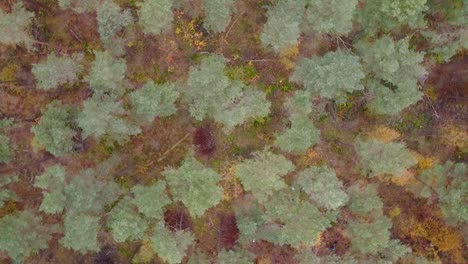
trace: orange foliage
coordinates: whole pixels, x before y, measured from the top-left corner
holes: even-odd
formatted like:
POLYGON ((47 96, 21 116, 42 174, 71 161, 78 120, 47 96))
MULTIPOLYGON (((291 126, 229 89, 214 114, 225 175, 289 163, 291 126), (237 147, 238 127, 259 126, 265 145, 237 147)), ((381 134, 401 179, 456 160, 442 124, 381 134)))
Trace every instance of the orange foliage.
POLYGON ((447 227, 444 223, 433 218, 425 219, 423 221, 419 222, 413 218, 411 218, 401 225, 402 231, 413 239, 418 238, 422 238, 427 240, 431 242, 436 248, 437 252, 442 251, 447 252, 453 255, 456 263, 463 263, 463 259, 461 251, 462 249, 462 241, 460 236, 454 228, 447 227))
POLYGON ((449 123, 442 127, 440 133, 443 143, 455 147, 459 147, 463 149, 464 149, 468 148, 468 134, 467 129, 461 126, 457 125, 458 124, 449 123))
POLYGON ((235 175, 235 166, 231 166, 226 173, 223 174, 222 179, 220 183, 221 186, 224 190, 224 200, 229 201, 234 199, 242 195, 243 193, 243 189, 240 183, 237 179, 235 175))
POLYGON ((387 143, 399 138, 400 136, 400 134, 396 131, 390 128, 382 126, 379 126, 374 130, 369 133, 369 137, 377 139, 387 143))

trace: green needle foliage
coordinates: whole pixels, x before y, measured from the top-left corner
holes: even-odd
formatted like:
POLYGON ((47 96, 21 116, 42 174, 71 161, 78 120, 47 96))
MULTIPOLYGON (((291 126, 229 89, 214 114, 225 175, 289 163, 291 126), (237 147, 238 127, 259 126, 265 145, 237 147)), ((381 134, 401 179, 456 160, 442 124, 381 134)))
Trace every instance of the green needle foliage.
POLYGON ((59 6, 61 9, 65 9, 70 8, 75 12, 79 13, 90 12, 96 9, 100 3, 100 1, 92 0, 58 0, 59 6))
POLYGON ((395 41, 389 36, 384 36, 373 42, 361 42, 357 44, 358 51, 362 59, 365 70, 371 73, 377 78, 393 84, 398 87, 400 83, 404 83, 408 81, 412 81, 416 82, 421 76, 427 73, 427 72, 423 66, 424 53, 420 52, 416 52, 409 49, 409 38, 405 38, 397 41, 395 41))
POLYGON ((78 80, 78 74, 82 68, 75 61, 79 59, 80 55, 75 54, 70 57, 61 56, 60 58, 53 53, 48 55, 47 59, 36 64, 32 64, 32 71, 37 81, 37 88, 45 90, 53 89, 65 84, 74 82, 78 80))
POLYGON ((260 204, 258 202, 252 195, 248 194, 243 197, 244 198, 238 200, 234 205, 234 212, 235 210, 237 228, 239 229, 239 237, 238 242, 241 244, 248 244, 251 242, 261 238, 260 230, 262 226, 266 223, 266 218, 260 204))
POLYGON ((355 184, 348 188, 347 191, 350 197, 350 201, 347 207, 353 212, 360 215, 366 215, 373 212, 378 215, 381 214, 382 210, 383 203, 377 191, 378 186, 373 184, 368 185, 364 187, 355 184))
POLYGON ((297 117, 302 117, 306 116, 312 112, 311 94, 310 91, 298 90, 294 92, 293 96, 289 97, 285 103, 284 106, 288 112, 288 113, 290 117, 289 119, 291 120, 297 117))
POLYGON ((141 217, 135 212, 134 207, 131 200, 127 197, 122 200, 111 210, 107 221, 107 225, 111 231, 112 234, 115 241, 120 243, 126 241, 140 240, 144 238, 145 233, 148 228, 148 224, 146 220, 141 217))
POLYGON ((317 207, 306 201, 300 199, 300 193, 296 191, 291 191, 284 189, 272 196, 265 204, 267 218, 273 227, 278 221, 282 223, 281 226, 273 229, 267 234, 265 239, 281 245, 287 244, 297 248, 304 244, 310 246, 315 242, 319 234, 332 225, 329 218, 320 212, 317 207))
POLYGON ((2 134, 0 134, 0 163, 9 163, 10 161, 10 151, 9 138, 6 136, 2 134))
POLYGON ((391 220, 385 216, 381 216, 370 223, 364 222, 358 220, 353 221, 348 224, 347 231, 351 239, 351 249, 363 254, 382 255, 390 261, 390 263, 395 263, 402 256, 412 251, 405 246, 401 245, 398 240, 390 240, 390 232, 389 230, 392 226, 391 220))
POLYGON ((107 182, 97 179, 97 174, 95 170, 91 169, 86 169, 74 177, 70 183, 64 189, 66 196, 66 209, 71 212, 66 213, 74 212, 78 214, 82 213, 97 214, 101 213, 104 208, 104 206, 114 201, 120 194, 120 190, 117 184, 113 182, 107 182))
POLYGON ((39 252, 40 250, 48 248, 48 241, 52 238, 51 234, 58 231, 56 226, 49 226, 41 224, 41 218, 35 215, 30 210, 24 210, 26 211, 17 212, 13 214, 7 215, 0 218, 0 251, 4 251, 12 258, 15 263, 23 263, 22 259, 31 255, 39 252))
POLYGON ((346 204, 349 198, 347 194, 342 190, 343 186, 336 176, 335 171, 327 166, 314 166, 306 169, 297 175, 296 183, 302 188, 302 190, 308 194, 312 201, 316 202, 318 206, 323 207, 327 209, 334 210, 346 204))
POLYGON ((208 0, 202 0, 202 5, 205 13, 204 24, 205 28, 214 32, 215 33, 219 33, 224 31, 229 24, 232 14, 232 10, 235 0, 220 0, 216 1, 208 0))
POLYGON ((125 28, 133 23, 133 19, 130 10, 126 10, 122 11, 120 7, 112 0, 105 0, 97 9, 97 14, 98 30, 102 41, 106 47, 112 47, 112 45, 115 45, 115 34, 120 30, 125 28))
POLYGON ((301 252, 298 254, 296 254, 295 258, 299 263, 300 264, 356 264, 360 263, 353 257, 347 254, 343 256, 330 255, 318 256, 309 250, 301 252))
POLYGON ((22 1, 18 1, 17 3, 13 4, 10 13, 6 13, 0 8, 0 44, 9 45, 15 45, 24 44, 30 50, 35 40, 31 36, 31 31, 32 20, 34 17, 34 13, 26 10, 23 5, 22 1))
POLYGON ((163 225, 165 223, 158 223, 154 228, 154 234, 152 237, 152 244, 154 249, 160 258, 170 264, 174 264, 181 263, 184 257, 189 246, 195 242, 194 236, 189 232, 182 230, 178 230, 175 232, 173 232, 163 225))
MULTIPOLYGON (((57 165, 49 167, 42 175, 36 177, 35 186, 43 189, 44 198, 40 207, 41 210, 47 213, 59 213, 66 209, 65 218, 65 235, 59 242, 67 248, 75 250, 84 253, 88 251, 98 251, 100 247, 97 238, 97 233, 100 227, 99 223, 100 219, 97 215, 102 213, 104 206, 114 201, 120 193, 118 186, 114 183, 105 182, 97 179, 95 170, 91 169, 84 170, 80 174, 75 176, 69 184, 65 184, 65 171, 63 166, 57 165)), ((123 225, 112 218, 114 226, 123 225)), ((119 213, 124 214, 116 209, 113 213, 113 217, 119 213)), ((122 238, 123 234, 118 234, 116 240, 122 238)))
POLYGON ((8 175, 0 175, 0 208, 1 208, 5 205, 5 201, 18 201, 19 198, 15 192, 8 189, 7 185, 18 181, 18 177, 16 175, 12 176, 8 175))
POLYGON ((166 117, 176 113, 177 109, 175 103, 179 95, 174 84, 155 84, 151 81, 147 83, 141 88, 135 91, 130 94, 130 98, 134 107, 134 109, 137 115, 147 122, 153 121, 155 117, 166 117))
POLYGON ((422 94, 419 90, 418 79, 427 73, 426 69, 422 65, 424 57, 424 53, 415 52, 409 49, 409 39, 407 38, 397 41, 388 36, 385 36, 371 43, 361 42, 356 46, 362 58, 363 64, 365 68, 375 79, 368 82, 367 87, 373 96, 373 98, 369 103, 369 107, 379 114, 394 114, 399 112, 410 105, 415 103, 421 99, 422 94))
POLYGON ((335 52, 327 52, 324 56, 320 57, 307 58, 300 61, 296 67, 291 79, 296 82, 304 85, 304 87, 312 92, 317 93, 322 97, 330 99, 335 99, 342 100, 346 95, 346 93, 364 89, 364 88, 361 82, 365 76, 363 69, 359 61, 359 57, 356 56, 344 51, 339 50, 335 52))
POLYGON ((95 51, 95 60, 91 63, 91 67, 89 71, 89 82, 91 87, 95 93, 102 94, 106 94, 119 96, 123 94, 124 91, 123 84, 127 67, 125 59, 115 59, 109 51, 95 51))
POLYGON ((171 201, 166 192, 166 185, 165 181, 159 181, 152 185, 148 186, 144 186, 138 185, 134 186, 131 190, 135 197, 131 202, 138 207, 139 212, 143 214, 147 217, 158 219, 163 219, 164 207, 172 202, 171 201))
POLYGON ((355 142, 356 151, 360 158, 362 168, 369 177, 385 174, 390 174, 396 176, 401 176, 409 168, 417 164, 417 160, 410 152, 403 143, 394 143, 396 142, 385 143, 378 140, 372 139, 357 138, 355 142))
POLYGON ((96 216, 92 216, 83 214, 66 213, 64 222, 65 228, 65 236, 59 242, 66 248, 71 249, 77 251, 81 253, 85 253, 91 251, 99 251, 100 245, 97 239, 97 234, 100 228, 99 222, 100 218, 96 216))
POLYGON ((453 224, 460 222, 468 222, 468 209, 465 202, 468 200, 468 172, 467 165, 462 163, 455 163, 451 161, 448 161, 444 164, 439 164, 423 171, 420 176, 423 184, 419 185, 413 192, 421 197, 429 198, 432 194, 432 190, 434 190, 438 197, 439 205, 443 215, 448 223, 453 224))
POLYGON ((35 181, 34 186, 41 189, 45 190, 42 192, 44 197, 39 209, 44 212, 50 214, 61 213, 65 206, 66 201, 66 197, 64 191, 66 174, 64 166, 59 165, 55 165, 47 168, 44 173, 39 176, 35 177, 35 181))
POLYGON ((403 26, 407 26, 411 28, 419 28, 425 26, 424 13, 427 9, 426 4, 427 0, 396 0, 392 1, 372 0, 368 0, 360 16, 364 28, 367 33, 372 35, 380 31, 387 32, 397 29, 403 26))
POLYGON ((169 27, 173 18, 172 7, 175 0, 145 0, 144 2, 136 4, 139 6, 138 15, 139 19, 139 23, 142 28, 144 33, 149 34, 158 35, 160 34, 169 27))
POLYGON ((367 88, 370 92, 372 99, 366 105, 373 111, 378 114, 392 115, 400 112, 407 107, 416 103, 422 98, 423 94, 415 82, 400 83, 400 86, 396 89, 384 83, 375 80, 371 80, 366 84, 367 88))
POLYGON ((174 200, 182 202, 187 208, 192 216, 197 217, 203 215, 206 210, 218 204, 221 200, 223 196, 223 189, 217 185, 221 178, 214 170, 207 168, 194 157, 193 151, 189 151, 186 156, 181 165, 178 169, 168 168, 163 172, 168 184, 174 200))
POLYGON ((189 104, 189 110, 192 116, 198 120, 202 120, 207 117, 212 117, 214 120, 223 124, 225 133, 230 132, 235 126, 243 124, 249 119, 266 117, 269 114, 270 102, 266 100, 266 95, 262 92, 251 87, 246 87, 240 80, 231 80, 226 76, 224 70, 226 65, 224 56, 212 54, 202 59, 199 65, 193 66, 189 69, 188 86, 183 95, 183 100, 189 104))
POLYGON ((240 180, 243 186, 246 191, 251 191, 258 200, 262 202, 266 201, 268 197, 272 195, 274 191, 282 189, 287 186, 281 177, 295 169, 294 164, 283 156, 275 154, 265 149, 264 151, 258 151, 253 153, 254 158, 245 160, 236 166, 236 175, 240 180))
POLYGON ((300 24, 303 18, 305 4, 303 1, 289 0, 285 0, 281 1, 277 1, 275 5, 269 8, 267 12, 267 20, 261 33, 260 37, 262 44, 268 47, 272 47, 274 51, 278 53, 288 48, 297 44, 298 38, 300 35, 300 24))
POLYGON ((317 129, 312 122, 307 116, 302 117, 296 117, 291 120, 291 127, 281 134, 277 136, 275 143, 281 150, 292 153, 299 154, 305 153, 309 147, 316 144, 320 139, 320 130, 317 129))
POLYGON ((255 259, 255 255, 252 253, 244 249, 238 247, 231 250, 226 250, 224 249, 219 252, 218 257, 218 262, 216 263, 223 264, 253 264, 255 259))
POLYGON ((74 125, 74 115, 73 110, 71 107, 63 105, 58 101, 54 101, 48 105, 46 110, 42 112, 42 116, 38 124, 32 127, 31 130, 34 134, 37 141, 49 152, 55 156, 58 156, 69 153, 73 150, 75 144, 73 140, 76 134, 75 130, 73 129, 74 125))
MULTIPOLYGON (((98 215, 103 213, 104 207, 117 199, 120 194, 120 188, 113 182, 107 182, 98 179, 98 173, 93 169, 86 169, 72 179, 64 188, 65 197, 65 208, 66 210, 64 223, 65 227, 65 236, 59 241, 64 247, 84 253, 90 251, 98 251, 100 246, 97 240, 97 234, 100 228, 100 218, 98 215)), ((45 181, 50 184, 51 181, 45 181)))
POLYGON ((11 160, 11 155, 10 140, 6 134, 5 134, 9 128, 13 125, 14 121, 13 119, 5 118, 4 119, 0 119, 0 163, 9 163, 11 160))
POLYGON ((305 18, 308 23, 312 25, 313 29, 319 33, 324 33, 338 35, 344 35, 351 31, 353 25, 352 21, 358 0, 307 0, 308 6, 306 12, 305 18))
POLYGON ((122 118, 126 113, 120 102, 116 102, 109 96, 101 96, 95 95, 84 102, 83 110, 77 115, 77 122, 83 131, 82 135, 85 138, 92 136, 96 138, 99 138, 106 135, 120 143, 128 140, 129 136, 140 134, 141 129, 135 125, 131 124, 122 118))

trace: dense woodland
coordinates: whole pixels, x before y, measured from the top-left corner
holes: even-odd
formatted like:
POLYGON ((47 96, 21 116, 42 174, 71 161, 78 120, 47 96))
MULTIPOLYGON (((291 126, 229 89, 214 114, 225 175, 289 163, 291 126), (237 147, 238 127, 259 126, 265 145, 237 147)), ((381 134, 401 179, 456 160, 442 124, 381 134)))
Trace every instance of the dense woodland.
POLYGON ((90 263, 291 264, 468 263, 468 1, 457 0, 1 0, 0 5, 0 263, 90 263))

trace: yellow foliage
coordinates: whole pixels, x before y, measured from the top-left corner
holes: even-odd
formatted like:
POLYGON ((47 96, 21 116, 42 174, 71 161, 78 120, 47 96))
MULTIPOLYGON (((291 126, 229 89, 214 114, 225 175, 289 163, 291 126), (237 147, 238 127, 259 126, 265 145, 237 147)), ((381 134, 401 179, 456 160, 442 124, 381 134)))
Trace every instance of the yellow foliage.
POLYGON ((222 179, 220 183, 221 186, 224 190, 224 200, 229 201, 234 199, 242 195, 243 193, 243 189, 241 185, 237 179, 235 175, 235 166, 230 166, 227 172, 223 174, 222 179))
POLYGON ((437 100, 437 96, 438 97, 436 88, 432 86, 431 86, 429 87, 427 88, 429 89, 426 89, 425 93, 428 98, 432 101, 435 102, 437 100))
POLYGON ((298 45, 294 45, 287 48, 281 52, 279 61, 284 65, 287 70, 290 70, 294 68, 295 66, 295 59, 299 54, 299 50, 298 45))
POLYGON ((323 232, 319 234, 316 239, 314 243, 314 247, 318 247, 322 244, 323 240, 323 232))
POLYGON ((442 139, 443 143, 455 147, 459 147, 463 149, 464 149, 468 148, 468 134, 467 129, 462 127, 456 124, 450 123, 441 128, 440 135, 442 139))
POLYGON ((200 25, 200 20, 196 18, 191 20, 187 22, 185 18, 185 13, 181 11, 177 11, 175 15, 175 32, 177 36, 181 37, 184 41, 188 43, 193 47, 199 50, 206 46, 206 42, 204 41, 204 37, 203 32, 199 31, 200 25))
POLYGON ((4 67, 0 73, 0 81, 4 81, 4 82, 17 80, 16 79, 16 75, 19 69, 19 66, 15 64, 11 64, 5 67, 4 67))
POLYGON ((302 158, 300 162, 300 164, 306 166, 318 163, 322 160, 321 159, 319 153, 313 149, 309 149, 306 153, 302 158))
POLYGON ((381 126, 380 126, 376 128, 376 129, 369 133, 369 137, 377 139, 383 141, 387 143, 399 138, 400 137, 400 133, 397 132, 397 131, 387 127, 381 126))
POLYGON ((44 149, 45 147, 41 144, 39 143, 35 137, 33 137, 31 141, 31 146, 33 151, 37 153, 38 152, 44 149))
POLYGON ((270 264, 272 263, 270 258, 265 256, 263 256, 259 258, 257 263, 260 264, 270 264))
POLYGON ((142 244, 138 252, 132 260, 132 263, 134 264, 147 263, 151 263, 152 260, 155 254, 151 241, 147 240, 143 240, 142 243, 142 244))
POLYGON ((442 251, 450 253, 455 257, 457 263, 463 263, 463 258, 461 254, 462 246, 462 241, 460 236, 455 229, 445 226, 443 222, 437 221, 433 219, 426 219, 419 223, 415 218, 411 218, 406 221, 400 225, 403 233, 409 235, 412 239, 421 238, 428 240, 434 245, 437 250, 437 252, 442 251))
POLYGON ((399 207, 395 207, 391 209, 388 214, 391 218, 394 218, 400 215, 401 213, 401 209, 399 207))

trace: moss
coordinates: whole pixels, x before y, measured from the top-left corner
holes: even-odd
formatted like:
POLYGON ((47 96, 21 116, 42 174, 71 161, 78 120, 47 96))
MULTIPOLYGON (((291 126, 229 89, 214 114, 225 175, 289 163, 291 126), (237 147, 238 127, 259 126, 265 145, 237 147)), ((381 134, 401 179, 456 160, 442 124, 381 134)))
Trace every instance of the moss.
POLYGON ((429 115, 425 113, 415 113, 413 114, 409 114, 403 115, 403 117, 401 121, 396 124, 395 129, 399 132, 405 132, 412 131, 416 129, 422 129, 431 124, 432 122, 432 117, 429 115))
POLYGON ((252 83, 253 79, 257 77, 259 75, 253 63, 249 62, 248 64, 237 66, 230 67, 226 67, 225 71, 227 76, 232 80, 239 80, 247 84, 248 84, 252 83))
POLYGON ((295 85, 291 82, 289 82, 287 78, 280 77, 276 83, 272 85, 266 87, 265 90, 266 93, 269 94, 278 90, 280 90, 283 92, 288 92, 294 89, 295 87, 295 85))

